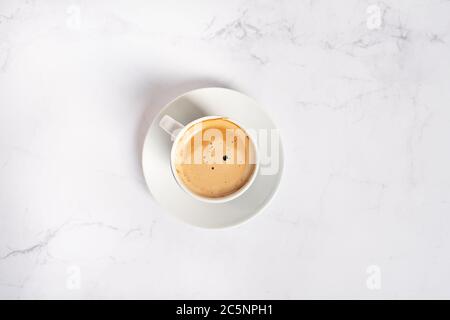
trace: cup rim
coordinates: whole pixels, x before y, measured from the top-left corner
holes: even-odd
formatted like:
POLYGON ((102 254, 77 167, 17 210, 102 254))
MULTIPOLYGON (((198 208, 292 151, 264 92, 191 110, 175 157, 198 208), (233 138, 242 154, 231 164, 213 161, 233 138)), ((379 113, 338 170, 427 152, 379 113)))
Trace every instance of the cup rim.
POLYGON ((247 130, 237 121, 231 118, 224 116, 205 116, 194 120, 186 124, 178 133, 173 141, 171 149, 171 156, 170 163, 171 171, 178 185, 188 194, 194 198, 201 201, 208 203, 222 203, 230 201, 238 197, 244 193, 249 188, 256 178, 258 174, 259 168, 259 158, 257 145, 254 140, 252 136, 248 134, 247 130), (198 195, 188 189, 178 176, 176 173, 175 164, 175 160, 176 146, 179 141, 187 129, 198 123, 208 120, 212 120, 213 119, 225 119, 232 122, 240 127, 249 138, 253 147, 255 154, 255 164, 256 166, 250 178, 242 187, 235 192, 226 196, 217 198, 210 198, 198 195))

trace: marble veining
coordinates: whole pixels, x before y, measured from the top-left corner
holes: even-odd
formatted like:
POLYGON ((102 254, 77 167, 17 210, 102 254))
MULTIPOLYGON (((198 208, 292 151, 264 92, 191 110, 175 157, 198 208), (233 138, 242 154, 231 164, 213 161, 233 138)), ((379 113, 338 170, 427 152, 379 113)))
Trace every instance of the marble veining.
POLYGON ((250 299, 351 298, 450 298, 450 167, 450 90, 450 2, 441 0, 377 1, 293 1, 126 1, 47 1, 19 0, 0 3, 0 298, 14 299, 41 298, 85 299, 112 298, 250 299), (264 212, 248 223, 235 228, 212 231, 190 227, 170 218, 151 197, 143 180, 140 159, 143 137, 155 114, 168 101, 187 90, 209 86, 226 86, 246 93, 261 102, 281 130, 286 159, 284 176, 278 194, 264 212))

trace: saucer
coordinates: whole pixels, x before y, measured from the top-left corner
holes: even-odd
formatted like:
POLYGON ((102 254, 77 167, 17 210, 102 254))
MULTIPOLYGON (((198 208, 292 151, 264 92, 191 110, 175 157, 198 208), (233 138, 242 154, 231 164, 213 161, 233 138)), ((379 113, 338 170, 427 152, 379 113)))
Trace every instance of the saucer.
POLYGON ((279 147, 279 170, 273 175, 262 175, 260 171, 253 183, 245 193, 234 199, 224 203, 208 203, 197 200, 185 192, 177 183, 171 171, 170 164, 170 156, 172 145, 171 137, 159 127, 159 122, 165 114, 184 124, 205 116, 218 115, 238 120, 245 128, 260 129, 276 129, 274 123, 256 102, 248 96, 230 89, 220 88, 204 88, 188 92, 178 97, 165 106, 154 119, 148 131, 144 142, 142 158, 143 171, 146 183, 155 200, 171 215, 189 224, 205 228, 221 228, 233 226, 248 220, 264 209, 274 195, 279 185, 283 169, 283 153, 281 141, 279 147))

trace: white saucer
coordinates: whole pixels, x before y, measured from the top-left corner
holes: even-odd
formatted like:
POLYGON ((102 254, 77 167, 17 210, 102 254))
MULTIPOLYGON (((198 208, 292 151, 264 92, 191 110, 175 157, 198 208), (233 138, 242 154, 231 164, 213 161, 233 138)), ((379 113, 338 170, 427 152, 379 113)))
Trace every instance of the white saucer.
POLYGON ((245 128, 260 129, 277 129, 272 121, 254 100, 243 94, 233 90, 222 88, 204 88, 188 92, 180 96, 164 107, 154 119, 147 133, 143 148, 143 171, 146 182, 154 198, 168 213, 189 224, 206 228, 224 228, 242 223, 258 213, 268 204, 278 187, 283 169, 283 153, 280 141, 279 164, 279 171, 273 175, 263 175, 259 173, 252 185, 244 194, 235 199, 225 203, 205 203, 193 198, 180 188, 172 174, 170 167, 170 153, 172 145, 170 137, 159 126, 160 119, 166 114, 180 122, 186 124, 198 118, 211 115, 218 115, 235 119, 241 123, 245 128))

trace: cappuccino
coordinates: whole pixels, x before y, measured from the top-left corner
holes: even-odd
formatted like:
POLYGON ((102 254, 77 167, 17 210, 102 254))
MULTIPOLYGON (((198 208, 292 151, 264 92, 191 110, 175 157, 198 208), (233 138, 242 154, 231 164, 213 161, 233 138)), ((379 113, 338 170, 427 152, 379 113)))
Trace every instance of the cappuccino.
POLYGON ((187 189, 196 195, 208 198, 220 198, 228 196, 238 191, 246 185, 252 177, 256 168, 255 159, 255 146, 246 132, 234 122, 226 118, 213 118, 197 123, 186 129, 175 147, 176 156, 175 161, 175 173, 187 189))

